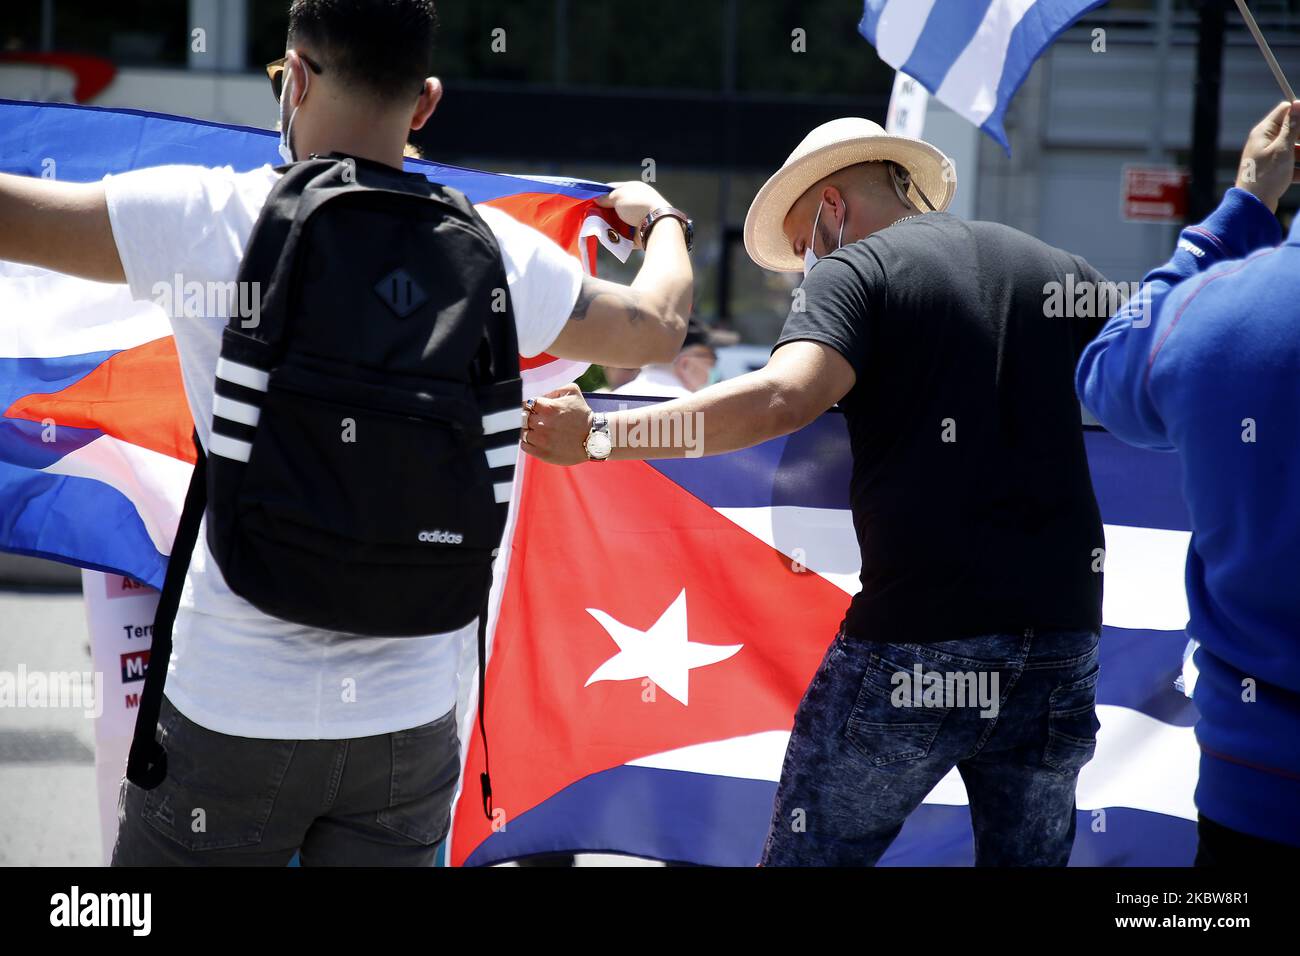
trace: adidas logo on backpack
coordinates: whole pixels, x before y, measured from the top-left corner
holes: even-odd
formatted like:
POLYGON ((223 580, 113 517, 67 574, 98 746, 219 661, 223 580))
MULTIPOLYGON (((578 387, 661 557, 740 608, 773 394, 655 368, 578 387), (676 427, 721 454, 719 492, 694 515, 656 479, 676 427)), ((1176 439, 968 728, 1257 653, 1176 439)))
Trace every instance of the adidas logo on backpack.
POLYGON ((422 542, 431 543, 459 545, 463 542, 463 535, 453 532, 437 530, 419 532, 418 540, 422 542))

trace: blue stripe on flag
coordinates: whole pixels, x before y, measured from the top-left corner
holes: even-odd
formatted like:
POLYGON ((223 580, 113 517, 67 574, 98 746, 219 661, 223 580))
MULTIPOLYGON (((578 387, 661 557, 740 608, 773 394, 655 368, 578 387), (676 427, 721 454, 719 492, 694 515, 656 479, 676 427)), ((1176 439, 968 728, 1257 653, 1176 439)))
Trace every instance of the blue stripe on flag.
POLYGON ((998 141, 1009 157, 1010 148, 1003 125, 1004 116, 1012 98, 1027 76, 1037 58, 1067 29, 1082 15, 1104 4, 1107 0, 1039 0, 1024 16, 1012 33, 997 93, 997 106, 981 128, 998 141))
POLYGON ((919 80, 933 91, 938 91, 953 64, 970 43, 993 0, 937 0, 909 59, 899 69, 907 75, 919 80))
MULTIPOLYGON (((50 394, 64 390, 90 373, 116 353, 117 349, 99 352, 65 356, 11 358, 0 356, 0 414, 17 400, 32 394, 50 394)), ((39 321, 39 317, 33 317, 33 321, 39 321)))
MULTIPOLYGON (((1076 811, 1076 836, 1069 866, 1190 866, 1195 854, 1197 839, 1195 822, 1169 815, 1125 807, 1110 807, 1102 811, 1080 810, 1076 811)), ((899 835, 880 860, 880 866, 972 866, 974 861, 973 835, 968 806, 923 804, 908 819, 899 835)))
POLYGON ((490 835, 466 860, 465 866, 480 866, 548 852, 608 852, 710 866, 755 866, 771 819, 776 787, 774 782, 624 765, 583 778, 526 812, 511 819, 507 827, 490 835), (618 812, 598 812, 602 808, 618 812))
POLYGON ((39 422, 4 417, 4 412, 16 401, 32 394, 53 394, 64 390, 92 372, 116 352, 107 351, 73 356, 48 357, 0 358, 0 461, 33 469, 45 468, 72 452, 99 438, 103 433, 99 430, 60 425, 54 432, 55 441, 48 441, 44 426, 39 422))
MULTIPOLYGON (((667 459, 648 462, 651 466, 712 507, 759 507, 787 505, 847 510, 851 461, 845 420, 838 411, 832 411, 796 433, 735 452, 702 459, 667 459)), ((661 399, 594 393, 586 396, 594 411, 607 413, 659 403, 661 399)))
POLYGON ((1109 524, 1182 531, 1191 531, 1190 516, 1180 490, 1182 486, 1181 467, 1175 454, 1141 449, 1126 444, 1102 429, 1087 429, 1085 439, 1094 490, 1104 522, 1109 524))
MULTIPOLYGON (((33 176, 52 175, 61 180, 84 182, 101 180, 105 175, 170 164, 193 164, 213 167, 230 166, 239 172, 282 163, 277 151, 278 134, 269 131, 138 110, 101 108, 64 104, 42 104, 0 99, 0 171, 33 176)), ((476 170, 410 158, 405 167, 465 193, 474 204, 530 191, 586 199, 609 192, 608 186, 570 181, 542 181, 476 170)))
POLYGON ((877 42, 878 25, 885 8, 891 0, 865 0, 863 16, 859 23, 858 32, 867 39, 874 46, 877 42))
MULTIPOLYGON (((543 853, 610 852, 655 859, 687 861, 701 865, 751 867, 757 864, 771 819, 776 786, 775 782, 624 765, 584 778, 510 821, 508 827, 491 835, 466 859, 466 866, 481 866, 543 853), (617 808, 617 812, 593 812, 593 808, 617 808)), ((1111 807, 1101 811, 1077 810, 1075 846, 1069 864, 1076 866, 1189 866, 1196 847, 1196 823, 1166 814, 1123 807, 1111 807)), ((968 806, 924 804, 911 814, 899 835, 879 862, 885 866, 970 866, 973 862, 973 835, 968 806)))
POLYGON ((1173 685, 1181 673, 1183 653, 1188 641, 1184 631, 1141 630, 1104 626, 1099 646, 1099 676, 1096 694, 1096 704, 1126 707, 1168 724, 1183 727, 1193 727, 1198 717, 1194 703, 1173 685))
MULTIPOLYGON (((701 460, 667 459, 649 462, 654 468, 712 507, 794 506, 848 509, 851 457, 843 415, 833 411, 799 432, 750 448, 701 460)), ((1190 518, 1181 494, 1181 470, 1176 456, 1128 446, 1101 429, 1087 429, 1084 436, 1095 493, 1105 523, 1189 532, 1190 518), (1151 495, 1151 488, 1167 490, 1159 495, 1151 495)), ((624 408, 640 408, 663 400, 595 393, 586 396, 594 411, 609 413, 624 408)))
POLYGON ((654 468, 712 507, 742 507, 793 506, 847 510, 851 462, 843 415, 829 413, 801 431, 752 448, 699 460, 682 459, 649 462, 654 468))
POLYGON ((6 503, 0 511, 0 541, 5 551, 36 556, 97 570, 123 574, 160 590, 162 586, 167 559, 155 548, 133 504, 117 490, 104 483, 87 478, 53 475, 0 461, 0 500, 6 503))
POLYGON ((51 436, 43 422, 0 418, 0 461, 12 465, 38 470, 48 468, 67 455, 82 448, 104 435, 99 429, 88 429, 56 424, 52 426, 54 440, 48 440, 51 436))

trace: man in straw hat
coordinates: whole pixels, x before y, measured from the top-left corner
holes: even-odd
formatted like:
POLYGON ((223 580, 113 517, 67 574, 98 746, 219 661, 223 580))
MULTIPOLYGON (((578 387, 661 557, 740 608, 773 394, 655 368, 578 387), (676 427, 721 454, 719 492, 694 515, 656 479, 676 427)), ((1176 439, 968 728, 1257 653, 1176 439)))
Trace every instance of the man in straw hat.
POLYGON ((674 416, 700 415, 704 453, 717 455, 801 429, 838 401, 846 416, 853 457, 850 498, 862 558, 861 587, 797 711, 763 858, 766 864, 874 864, 908 816, 955 765, 968 788, 979 864, 1064 865, 1074 842, 1076 777, 1093 753, 1103 538, 1072 387, 1073 365, 1098 324, 1050 316, 1048 289, 1102 282, 1088 263, 1000 224, 964 221, 946 212, 957 186, 951 162, 931 144, 888 134, 866 119, 845 118, 814 129, 758 193, 745 220, 745 247, 756 262, 770 270, 807 273, 767 367, 661 405, 594 418, 576 388, 560 389, 531 407, 521 440, 525 451, 550 462, 680 457, 694 448, 625 447, 618 438, 630 434, 670 436, 674 416))

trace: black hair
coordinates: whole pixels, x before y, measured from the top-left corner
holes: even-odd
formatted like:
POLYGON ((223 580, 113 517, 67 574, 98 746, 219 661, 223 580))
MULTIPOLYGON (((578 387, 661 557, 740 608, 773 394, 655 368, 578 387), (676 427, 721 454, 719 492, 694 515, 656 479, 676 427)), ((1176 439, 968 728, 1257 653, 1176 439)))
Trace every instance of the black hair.
POLYGON ((288 42, 290 47, 299 40, 311 43, 319 55, 323 69, 343 82, 382 98, 416 96, 425 78, 432 73, 437 18, 434 0, 293 0, 289 12, 288 42))

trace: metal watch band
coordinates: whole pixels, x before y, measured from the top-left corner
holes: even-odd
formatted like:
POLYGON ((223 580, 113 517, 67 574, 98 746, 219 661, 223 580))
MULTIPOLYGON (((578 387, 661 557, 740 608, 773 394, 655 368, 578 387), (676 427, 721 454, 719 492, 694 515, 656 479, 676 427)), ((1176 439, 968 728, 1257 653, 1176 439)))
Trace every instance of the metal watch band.
POLYGON ((606 415, 599 413, 593 413, 591 426, 588 436, 584 439, 583 446, 589 461, 606 461, 612 453, 612 436, 610 435, 608 419, 606 415), (610 442, 610 450, 605 455, 597 457, 592 455, 588 448, 588 443, 592 435, 597 433, 603 434, 610 442))

